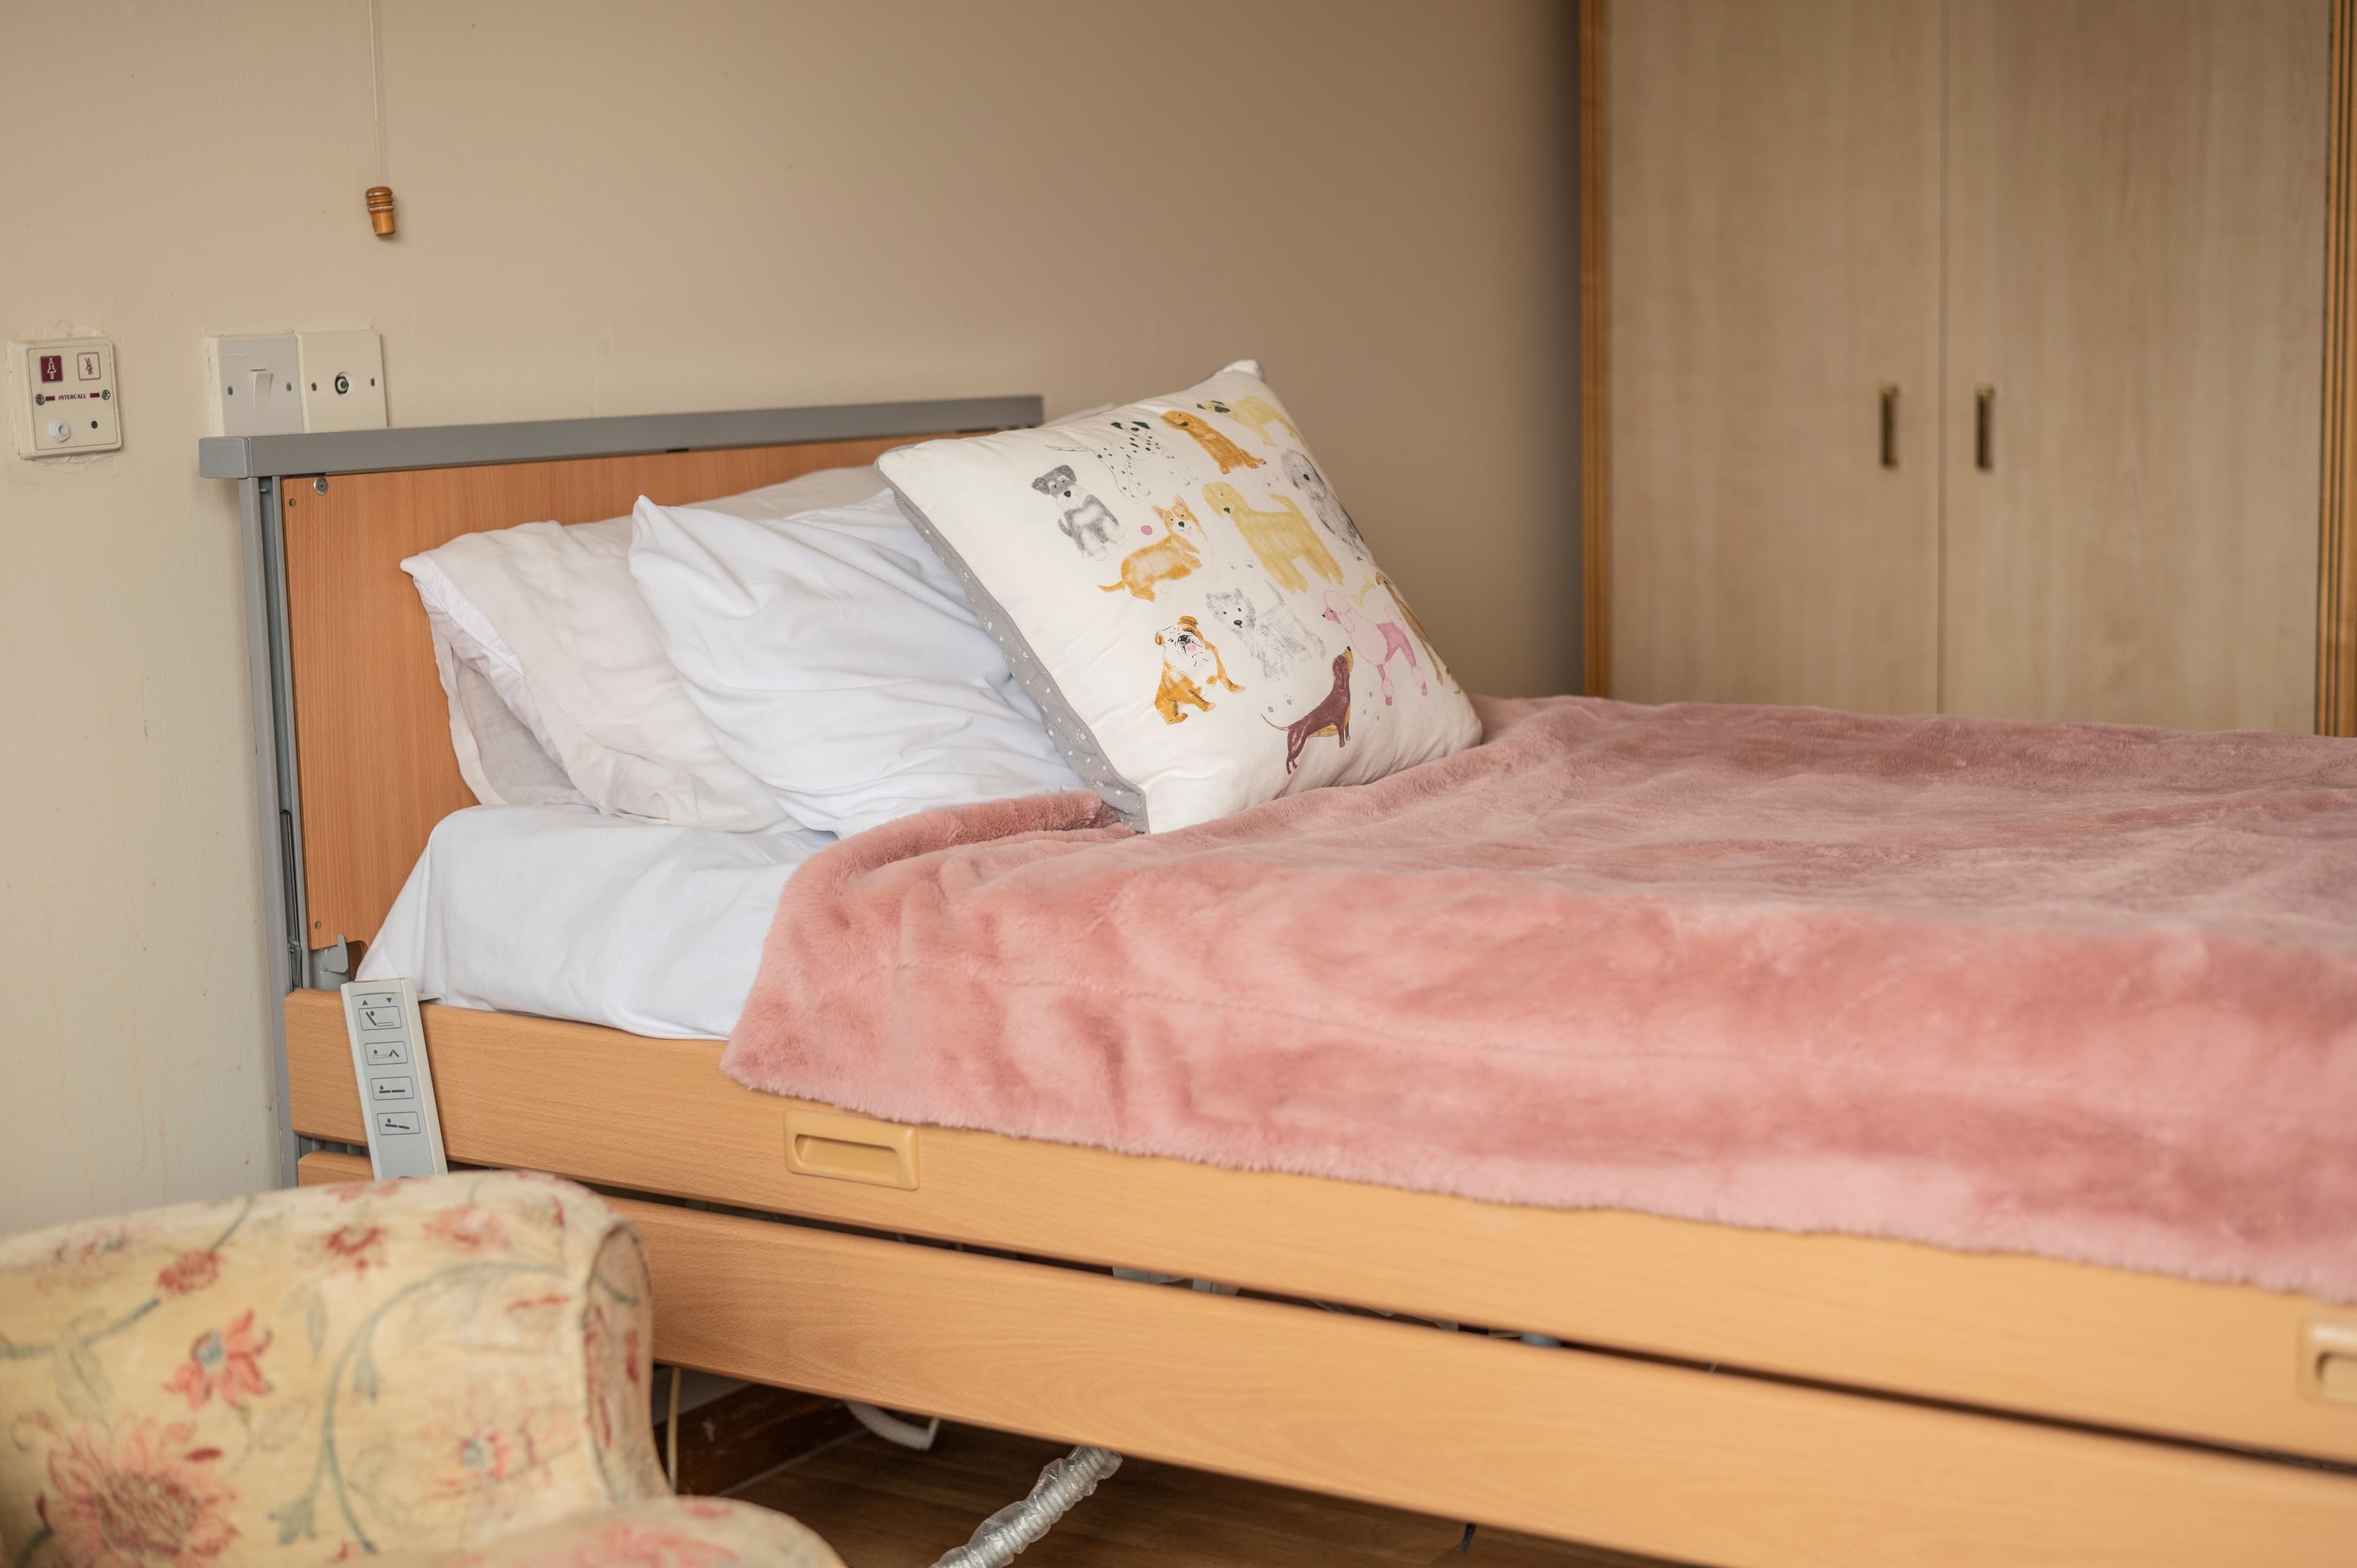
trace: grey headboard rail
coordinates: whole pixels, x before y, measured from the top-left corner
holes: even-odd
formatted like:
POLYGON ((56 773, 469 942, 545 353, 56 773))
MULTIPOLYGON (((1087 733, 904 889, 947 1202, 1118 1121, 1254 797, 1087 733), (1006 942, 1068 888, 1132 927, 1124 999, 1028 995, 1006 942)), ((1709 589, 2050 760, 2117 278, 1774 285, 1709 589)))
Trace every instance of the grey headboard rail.
POLYGON ((199 473, 207 478, 245 480, 295 475, 334 475, 873 438, 904 435, 913 436, 1038 425, 1043 419, 1042 398, 1029 395, 589 418, 260 436, 211 437, 199 440, 199 473))

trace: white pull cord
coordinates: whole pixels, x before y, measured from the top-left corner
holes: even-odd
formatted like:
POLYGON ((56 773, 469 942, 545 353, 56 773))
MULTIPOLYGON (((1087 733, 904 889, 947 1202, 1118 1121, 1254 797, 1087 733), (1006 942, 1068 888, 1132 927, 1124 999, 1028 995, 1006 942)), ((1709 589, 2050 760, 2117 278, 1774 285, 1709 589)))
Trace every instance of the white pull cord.
POLYGON ((1078 1446, 1067 1455, 1048 1465, 1028 1497, 986 1519, 966 1543, 939 1559, 933 1568, 1005 1568, 1018 1553, 1042 1537, 1071 1507, 1092 1493, 1099 1482, 1118 1470, 1122 1457, 1103 1448, 1078 1446))
POLYGON ((668 1484, 673 1493, 677 1494, 680 1459, 680 1442, 679 1424, 683 1372, 679 1365, 670 1367, 668 1414, 666 1423, 666 1461, 668 1484))
POLYGON ((862 1426, 884 1440, 920 1452, 929 1451, 936 1439, 942 1423, 938 1416, 920 1425, 896 1416, 874 1405, 853 1401, 845 1401, 846 1407, 862 1426))

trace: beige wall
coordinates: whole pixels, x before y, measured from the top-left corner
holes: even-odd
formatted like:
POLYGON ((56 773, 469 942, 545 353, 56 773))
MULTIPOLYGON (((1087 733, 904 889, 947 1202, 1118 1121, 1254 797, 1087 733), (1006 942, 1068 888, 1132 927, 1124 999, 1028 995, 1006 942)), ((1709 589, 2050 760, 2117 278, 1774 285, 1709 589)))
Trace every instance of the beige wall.
POLYGON ((1039 391, 1052 411, 1165 390, 1243 354, 1261 357, 1382 555, 1469 686, 1509 693, 1562 689, 1570 675, 1574 553, 1566 484, 1564 12, 1539 0, 1137 5, 618 4, 382 0, 389 152, 404 232, 374 241, 360 207, 374 172, 365 0, 42 6, 2 0, 0 67, 16 153, 0 165, 0 330, 14 338, 102 331, 119 345, 126 448, 77 464, 0 458, 0 1229, 260 1185, 274 1178, 264 974, 235 512, 230 488, 195 477, 207 332, 372 326, 383 334, 393 421, 405 424, 1039 391), (54 124, 55 168, 23 132, 54 124))

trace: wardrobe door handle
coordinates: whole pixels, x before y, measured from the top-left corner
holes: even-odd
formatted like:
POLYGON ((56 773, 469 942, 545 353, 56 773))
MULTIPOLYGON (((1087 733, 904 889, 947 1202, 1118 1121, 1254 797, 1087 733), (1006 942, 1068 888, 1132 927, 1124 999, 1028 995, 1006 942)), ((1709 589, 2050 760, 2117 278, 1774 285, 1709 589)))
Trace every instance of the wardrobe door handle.
POLYGON ((1895 383, 1883 383, 1880 389, 1879 408, 1879 456, 1881 467, 1894 470, 1900 467, 1898 446, 1898 408, 1900 387, 1895 383))
POLYGON ((1977 387, 1975 392, 1975 467, 1982 471, 1994 471, 1994 420, 1996 392, 1993 385, 1984 383, 1977 387))

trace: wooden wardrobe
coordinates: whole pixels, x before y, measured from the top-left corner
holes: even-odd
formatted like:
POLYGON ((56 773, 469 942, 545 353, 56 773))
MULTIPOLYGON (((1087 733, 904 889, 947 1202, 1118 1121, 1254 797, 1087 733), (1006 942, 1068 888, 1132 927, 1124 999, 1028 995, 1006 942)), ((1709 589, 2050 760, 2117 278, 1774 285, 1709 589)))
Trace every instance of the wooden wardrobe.
POLYGON ((2328 155, 2333 113, 2334 0, 1589 0, 1583 20, 1591 688, 1636 701, 1706 700, 2304 732, 2317 726, 2326 440, 2328 155))

